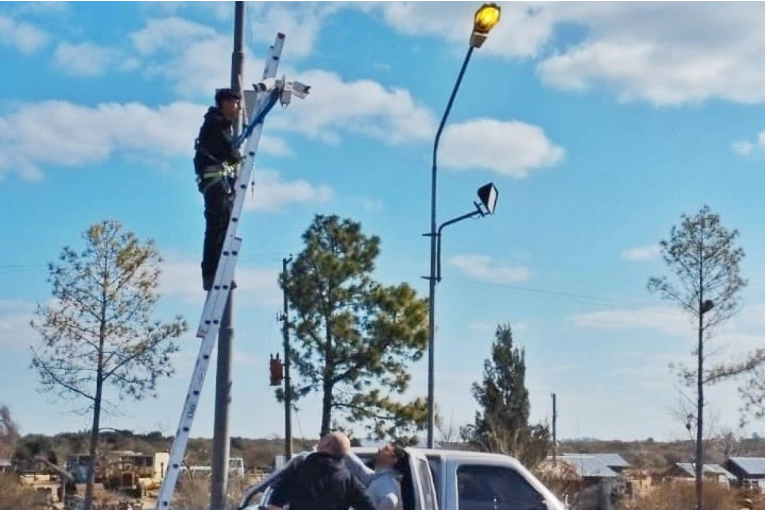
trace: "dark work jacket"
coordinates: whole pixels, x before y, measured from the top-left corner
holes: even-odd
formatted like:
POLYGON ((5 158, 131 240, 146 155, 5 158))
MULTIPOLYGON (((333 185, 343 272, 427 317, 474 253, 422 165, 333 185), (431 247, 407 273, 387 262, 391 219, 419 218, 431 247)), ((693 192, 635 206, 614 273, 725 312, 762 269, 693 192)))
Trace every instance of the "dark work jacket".
POLYGON ((240 158, 239 151, 233 147, 233 125, 231 121, 225 118, 217 107, 210 107, 204 117, 204 121, 200 129, 195 145, 194 167, 197 173, 201 173, 206 167, 219 166, 227 162, 237 162, 240 158))
POLYGON ((276 483, 269 504, 280 507, 289 504, 290 510, 347 510, 352 507, 356 510, 375 510, 375 506, 365 491, 365 487, 346 469, 343 459, 323 453, 313 453, 301 461, 297 459, 288 465, 276 483))

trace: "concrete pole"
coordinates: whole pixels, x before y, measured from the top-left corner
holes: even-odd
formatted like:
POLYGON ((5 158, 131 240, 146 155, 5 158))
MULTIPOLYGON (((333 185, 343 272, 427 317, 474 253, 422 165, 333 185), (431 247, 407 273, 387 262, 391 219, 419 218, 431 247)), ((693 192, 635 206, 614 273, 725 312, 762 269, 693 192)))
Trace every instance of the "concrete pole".
MULTIPOLYGON (((226 305, 221 321, 218 343, 213 447, 211 467, 212 471, 210 505, 211 510, 226 510, 227 506, 228 479, 230 448, 229 412, 232 382, 231 372, 232 362, 232 348, 234 335, 233 320, 233 290, 229 290, 226 305)), ((243 50, 244 32, 244 18, 245 2, 235 1, 234 46, 232 57, 231 88, 241 94, 244 56, 243 50)), ((235 122, 234 126, 235 136, 241 132, 241 122, 235 122)))

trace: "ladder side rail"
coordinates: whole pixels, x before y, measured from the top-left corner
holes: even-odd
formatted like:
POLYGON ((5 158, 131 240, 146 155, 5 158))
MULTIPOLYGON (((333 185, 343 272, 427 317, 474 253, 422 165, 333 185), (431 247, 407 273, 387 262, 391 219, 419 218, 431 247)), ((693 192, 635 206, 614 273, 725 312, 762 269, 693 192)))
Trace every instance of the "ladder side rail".
MULTIPOLYGON (((214 323, 205 338, 200 344, 199 352, 184 404, 181 417, 171 449, 169 461, 157 500, 157 509, 169 509, 177 483, 196 411, 198 407, 204 381, 219 328, 219 323, 214 323)), ((222 266, 224 276, 233 276, 235 266, 242 240, 238 238, 233 241, 231 251, 222 254, 221 266, 222 266)))

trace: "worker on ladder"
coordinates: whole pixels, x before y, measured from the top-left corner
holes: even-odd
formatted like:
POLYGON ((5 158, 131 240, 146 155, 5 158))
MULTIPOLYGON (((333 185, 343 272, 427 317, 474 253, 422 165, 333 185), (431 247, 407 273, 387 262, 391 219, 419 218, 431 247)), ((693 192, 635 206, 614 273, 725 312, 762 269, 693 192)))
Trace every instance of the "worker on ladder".
MULTIPOLYGON (((204 215, 206 224, 205 229, 203 255, 201 266, 204 291, 209 291, 212 287, 218 263, 223 246, 233 203, 237 168, 242 159, 235 142, 233 124, 239 115, 241 95, 234 90, 226 88, 218 90, 215 95, 215 106, 208 109, 196 140, 194 162, 198 188, 204 197, 204 215)), ((231 281, 231 286, 235 289, 235 283, 231 281)))

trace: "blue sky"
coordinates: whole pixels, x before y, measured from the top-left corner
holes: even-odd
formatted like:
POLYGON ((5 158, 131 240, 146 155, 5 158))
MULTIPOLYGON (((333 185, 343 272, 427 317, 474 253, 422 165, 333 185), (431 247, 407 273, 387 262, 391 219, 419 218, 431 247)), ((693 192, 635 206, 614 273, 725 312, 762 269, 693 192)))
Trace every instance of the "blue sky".
MULTIPOLYGON (((765 149, 765 73, 759 63, 765 44, 759 21, 765 13, 760 4, 590 3, 503 3, 502 21, 471 62, 442 141, 438 206, 440 222, 470 211, 477 187, 492 180, 501 192, 495 216, 448 227, 443 239, 443 278, 437 293, 436 397, 447 422, 456 427, 471 422, 475 408, 469 385, 480 378, 497 323, 509 322, 526 353, 533 419, 550 419, 552 391, 558 395, 558 436, 570 437, 685 439, 684 423, 672 416, 681 398, 668 363, 692 361, 694 331, 677 311, 646 291, 646 280, 665 271, 655 246, 681 217, 708 203, 728 227, 739 229, 747 255, 742 269, 749 282, 742 311, 719 336, 725 359, 765 344, 765 240, 762 229, 765 149)), ((164 257, 160 317, 182 312, 192 326, 175 360, 178 376, 161 384, 159 400, 124 404, 105 426, 174 433, 198 347, 194 332, 204 299, 198 270, 204 220, 191 164, 193 140, 215 88, 229 84, 234 3, 0 3, 0 53, 5 71, 0 82, 0 228, 6 240, 0 259, 0 401, 10 406, 23 431, 48 433, 86 428, 89 420, 37 393, 27 347, 37 339, 27 324, 35 304, 50 299, 45 266, 67 244, 79 246, 81 233, 92 223, 114 217, 143 238, 155 238, 164 257)), ((275 280, 283 257, 300 250, 300 236, 316 212, 361 220, 365 232, 383 238, 377 276, 388 283, 407 281, 427 293, 429 208, 430 150, 436 126, 465 53, 475 2, 310 3, 248 3, 246 83, 255 82, 277 30, 287 34, 281 72, 313 86, 310 96, 268 116, 255 171, 256 185, 239 231, 245 242, 238 270, 232 435, 282 436, 282 410, 268 385, 267 357, 281 348, 280 324, 274 319, 282 300, 275 280)), ((738 426, 736 384, 725 384, 710 392, 710 411, 718 428, 738 426)), ((293 422, 296 435, 315 436, 319 430, 319 396, 306 399, 293 422)), ((210 370, 193 435, 212 435, 214 368, 210 370)), ((426 364, 414 365, 411 396, 426 394, 426 364)), ((740 433, 762 431, 756 422, 740 433)))

